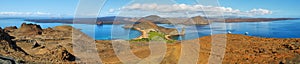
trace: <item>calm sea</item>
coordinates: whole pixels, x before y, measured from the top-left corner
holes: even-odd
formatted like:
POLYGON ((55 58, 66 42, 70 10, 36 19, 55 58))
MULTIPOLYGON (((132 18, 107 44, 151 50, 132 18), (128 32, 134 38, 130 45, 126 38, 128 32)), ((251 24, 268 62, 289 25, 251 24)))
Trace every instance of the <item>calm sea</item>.
MULTIPOLYGON (((262 22, 249 22, 229 23, 214 23, 211 25, 191 26, 186 26, 180 25, 182 26, 176 26, 177 27, 179 31, 184 27, 187 35, 186 36, 174 37, 174 39, 182 40, 200 38, 198 37, 207 36, 213 34, 217 34, 230 32, 233 34, 243 34, 247 32, 249 36, 253 36, 269 38, 300 38, 300 30, 299 23, 300 25, 300 20, 280 20, 282 21, 262 22)), ((141 33, 135 30, 122 28, 123 25, 97 25, 77 24, 73 24, 75 25, 70 25, 78 29, 81 29, 81 31, 92 37, 93 37, 98 40, 102 40, 121 39, 126 39, 126 40, 130 39, 135 38, 141 35, 141 33)), ((33 22, 22 21, 24 20, 22 19, 0 19, 0 27, 5 28, 3 27, 11 26, 15 26, 20 27, 21 24, 25 22, 28 23, 33 23, 33 22)), ((46 28, 51 27, 62 25, 69 25, 71 24, 53 23, 35 23, 41 25, 42 28, 46 28)), ((159 26, 161 26, 169 28, 175 28, 175 26, 169 24, 159 24, 159 26)))

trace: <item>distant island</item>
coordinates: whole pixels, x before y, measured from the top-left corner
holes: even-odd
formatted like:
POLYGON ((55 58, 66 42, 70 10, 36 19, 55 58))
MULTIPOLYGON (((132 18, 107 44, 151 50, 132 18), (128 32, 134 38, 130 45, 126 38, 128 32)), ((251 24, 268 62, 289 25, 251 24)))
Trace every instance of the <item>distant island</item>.
POLYGON ((100 17, 95 19, 93 18, 81 18, 73 19, 69 18, 63 19, 25 19, 25 21, 27 21, 39 23, 64 23, 71 24, 76 23, 81 24, 99 24, 97 25, 106 24, 120 24, 141 23, 137 20, 141 19, 152 20, 150 21, 156 24, 181 24, 190 25, 194 24, 199 25, 207 25, 209 24, 208 20, 200 16, 196 16, 191 18, 163 18, 159 16, 155 15, 151 15, 149 16, 139 18, 123 17, 112 16, 106 17, 100 17), (93 22, 87 22, 85 21, 90 21, 92 19, 97 21, 95 23, 93 22), (76 22, 73 22, 73 20, 76 20, 76 22), (192 22, 193 21, 195 22, 192 22))
POLYGON ((261 22, 272 21, 285 20, 295 20, 300 18, 229 18, 224 20, 226 21, 224 22, 261 22))
POLYGON ((300 18, 227 18, 223 19, 217 18, 209 18, 209 19, 204 17, 198 16, 193 17, 189 18, 173 18, 167 17, 169 18, 163 18, 159 16, 155 15, 150 15, 148 16, 139 18, 135 17, 134 18, 130 17, 121 17, 115 16, 103 17, 99 17, 95 19, 96 18, 80 18, 74 19, 70 18, 52 19, 25 19, 25 21, 27 21, 39 23, 61 23, 74 24, 72 23, 81 24, 96 24, 100 25, 105 24, 124 24, 141 23, 137 20, 141 19, 152 20, 150 21, 156 24, 175 24, 192 25, 207 25, 211 22, 209 21, 216 22, 225 22, 229 23, 234 22, 263 22, 270 21, 287 20, 295 20, 300 18), (89 21, 92 19, 96 20, 96 22, 87 22, 85 21, 89 21), (73 22, 73 20, 76 20, 76 22, 73 22))

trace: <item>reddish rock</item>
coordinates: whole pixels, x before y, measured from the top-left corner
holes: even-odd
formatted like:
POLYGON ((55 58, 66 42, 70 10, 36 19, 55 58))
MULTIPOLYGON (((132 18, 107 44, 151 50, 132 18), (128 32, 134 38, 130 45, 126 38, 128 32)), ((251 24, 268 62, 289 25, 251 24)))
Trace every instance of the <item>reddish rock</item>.
POLYGON ((10 32, 17 29, 17 27, 15 26, 8 26, 10 27, 5 27, 4 30, 10 32))
POLYGON ((42 29, 40 25, 34 24, 29 23, 31 24, 29 24, 23 23, 20 28, 19 30, 18 28, 18 32, 23 34, 26 35, 38 35, 42 34, 42 29))

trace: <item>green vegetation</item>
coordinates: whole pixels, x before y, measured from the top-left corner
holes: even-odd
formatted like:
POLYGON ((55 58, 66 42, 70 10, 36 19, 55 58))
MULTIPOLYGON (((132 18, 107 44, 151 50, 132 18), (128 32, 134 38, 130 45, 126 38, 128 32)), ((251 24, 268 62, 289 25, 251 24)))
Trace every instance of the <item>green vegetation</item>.
POLYGON ((148 37, 152 40, 157 41, 164 39, 162 40, 167 40, 164 38, 165 36, 166 35, 160 32, 156 32, 152 31, 148 33, 148 37))
POLYGON ((134 42, 138 42, 147 41, 147 42, 151 40, 148 38, 143 38, 141 39, 134 39, 129 41, 134 42))
POLYGON ((176 41, 174 40, 169 40, 165 38, 166 35, 164 33, 151 31, 151 32, 148 33, 148 37, 150 38, 144 38, 140 39, 130 40, 132 42, 140 42, 145 41, 147 42, 152 41, 164 41, 168 43, 172 43, 176 41))

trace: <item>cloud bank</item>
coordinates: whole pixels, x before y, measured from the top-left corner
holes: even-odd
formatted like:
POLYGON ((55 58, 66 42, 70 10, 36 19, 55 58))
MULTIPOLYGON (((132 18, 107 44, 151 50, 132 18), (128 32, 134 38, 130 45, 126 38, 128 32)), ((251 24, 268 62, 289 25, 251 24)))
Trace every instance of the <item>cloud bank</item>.
POLYGON ((52 15, 50 13, 40 12, 0 12, 0 15, 11 16, 39 16, 52 15))
POLYGON ((246 11, 242 11, 238 9, 234 9, 229 7, 222 7, 212 6, 196 5, 179 4, 168 5, 152 4, 141 4, 137 3, 135 4, 134 4, 120 8, 121 9, 111 9, 110 12, 115 11, 147 11, 155 11, 161 13, 192 13, 190 14, 199 13, 205 13, 209 15, 209 14, 213 15, 215 13, 223 13, 225 15, 242 15, 246 16, 263 15, 272 14, 272 11, 265 9, 257 8, 259 9, 254 9, 246 11))

